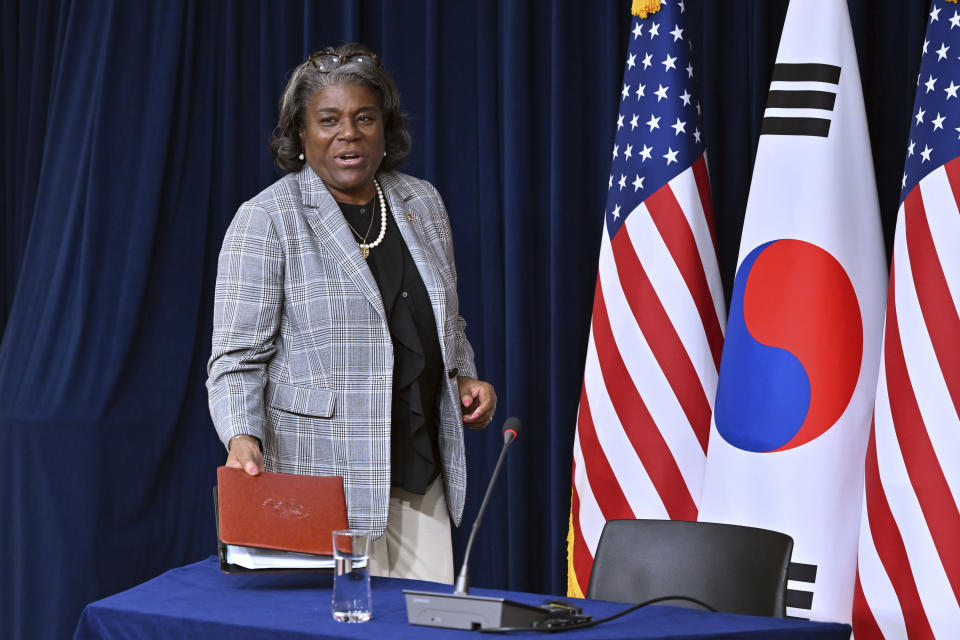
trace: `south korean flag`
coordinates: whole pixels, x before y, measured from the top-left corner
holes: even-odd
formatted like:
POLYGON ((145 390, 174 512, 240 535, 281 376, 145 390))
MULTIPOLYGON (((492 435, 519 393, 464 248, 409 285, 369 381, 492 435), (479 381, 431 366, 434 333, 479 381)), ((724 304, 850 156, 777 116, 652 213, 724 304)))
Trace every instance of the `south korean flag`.
POLYGON ((787 533, 795 542, 786 613, 811 619, 850 622, 855 578, 865 455, 876 387, 886 287, 886 266, 874 172, 858 66, 846 3, 838 0, 793 0, 789 5, 764 115, 744 224, 720 370, 699 515, 700 519, 761 527, 787 533))

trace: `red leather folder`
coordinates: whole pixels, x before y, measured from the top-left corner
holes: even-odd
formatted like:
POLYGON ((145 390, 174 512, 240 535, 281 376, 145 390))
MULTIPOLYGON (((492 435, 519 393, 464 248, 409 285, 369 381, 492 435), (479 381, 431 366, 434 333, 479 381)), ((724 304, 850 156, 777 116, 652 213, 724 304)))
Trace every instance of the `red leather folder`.
POLYGON ((312 476, 265 472, 252 477, 243 470, 222 466, 217 469, 218 483, 215 491, 221 566, 226 571, 242 569, 227 565, 225 558, 225 544, 327 556, 332 556, 332 530, 348 528, 348 520, 342 478, 338 476, 312 476))

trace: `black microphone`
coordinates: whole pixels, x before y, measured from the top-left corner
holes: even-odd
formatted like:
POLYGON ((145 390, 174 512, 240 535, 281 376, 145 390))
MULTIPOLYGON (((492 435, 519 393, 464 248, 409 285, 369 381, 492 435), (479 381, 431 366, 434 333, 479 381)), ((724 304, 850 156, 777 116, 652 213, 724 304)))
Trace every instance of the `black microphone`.
POLYGON ((517 437, 521 427, 520 420, 514 416, 506 420, 503 427, 503 446, 487 488, 485 496, 475 519, 465 552, 463 563, 452 594, 404 589, 409 624, 471 630, 495 627, 528 627, 549 617, 551 612, 543 608, 511 601, 501 598, 468 595, 469 587, 468 569, 469 557, 475 537, 509 446, 517 437))
POLYGON ((503 428, 503 445, 486 491, 485 495, 475 519, 467 545, 461 569, 456 581, 454 593, 458 595, 466 595, 469 591, 468 564, 473 544, 494 486, 509 446, 518 436, 521 426, 520 420, 515 417, 510 417, 505 422, 503 428))

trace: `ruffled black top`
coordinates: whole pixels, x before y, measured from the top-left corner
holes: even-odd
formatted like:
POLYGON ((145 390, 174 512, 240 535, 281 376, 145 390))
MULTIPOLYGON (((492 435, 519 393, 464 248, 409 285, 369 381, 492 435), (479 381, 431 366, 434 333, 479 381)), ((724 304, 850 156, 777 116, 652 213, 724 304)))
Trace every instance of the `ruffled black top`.
MULTIPOLYGON (((367 263, 380 290, 392 339, 394 355, 391 439, 391 484, 416 494, 424 494, 428 485, 439 475, 438 420, 437 414, 444 369, 436 322, 426 288, 409 251, 388 210, 386 233, 382 243, 369 251, 367 263)), ((338 203, 348 223, 365 243, 373 242, 379 235, 381 218, 377 198, 364 205, 338 203)))

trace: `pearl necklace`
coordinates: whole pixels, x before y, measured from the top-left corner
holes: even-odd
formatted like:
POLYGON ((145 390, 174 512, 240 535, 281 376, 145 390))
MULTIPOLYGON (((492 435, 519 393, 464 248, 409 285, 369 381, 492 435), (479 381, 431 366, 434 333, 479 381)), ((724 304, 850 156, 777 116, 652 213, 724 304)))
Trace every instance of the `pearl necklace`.
POLYGON ((385 236, 387 221, 387 209, 383 193, 376 180, 373 180, 380 206, 381 218, 380 232, 377 238, 372 243, 358 243, 361 252, 364 259, 368 258, 370 250, 380 245, 385 236))

